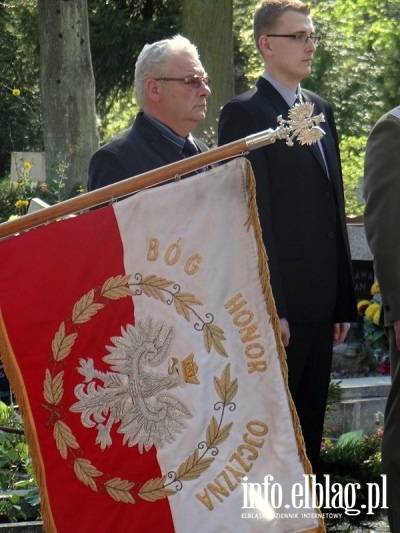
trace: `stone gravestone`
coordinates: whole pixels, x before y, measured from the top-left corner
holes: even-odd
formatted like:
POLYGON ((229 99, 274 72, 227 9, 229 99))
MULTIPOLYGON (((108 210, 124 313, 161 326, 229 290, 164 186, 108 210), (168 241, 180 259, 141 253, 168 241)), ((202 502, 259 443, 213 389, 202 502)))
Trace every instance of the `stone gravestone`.
POLYGON ((363 223, 348 223, 347 227, 349 239, 352 262, 354 279, 354 284, 357 300, 366 299, 370 300, 371 296, 370 291, 371 287, 374 282, 373 257, 367 243, 364 227, 363 223))
MULTIPOLYGON (((370 300, 371 296, 370 291, 372 285, 375 279, 373 267, 373 257, 368 245, 365 233, 363 221, 363 215, 355 217, 348 217, 347 222, 348 235, 349 239, 352 262, 354 278, 354 284, 357 300, 365 299, 370 300)), ((359 205, 365 205, 365 201, 363 192, 364 180, 363 176, 359 178, 357 189, 357 197, 359 205)))

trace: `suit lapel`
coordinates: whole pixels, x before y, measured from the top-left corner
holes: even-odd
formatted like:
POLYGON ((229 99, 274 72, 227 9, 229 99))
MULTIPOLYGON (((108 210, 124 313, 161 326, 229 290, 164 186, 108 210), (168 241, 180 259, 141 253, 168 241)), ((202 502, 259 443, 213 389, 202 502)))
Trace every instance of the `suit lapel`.
POLYGON ((183 156, 178 146, 171 141, 166 140, 161 131, 141 115, 139 114, 136 119, 140 128, 140 132, 152 150, 159 155, 161 159, 165 161, 165 164, 173 163, 183 159, 183 156))
POLYGON ((259 92, 262 95, 267 99, 269 104, 276 110, 277 116, 281 115, 285 118, 287 118, 289 108, 287 103, 278 91, 264 78, 260 77, 256 84, 259 92))

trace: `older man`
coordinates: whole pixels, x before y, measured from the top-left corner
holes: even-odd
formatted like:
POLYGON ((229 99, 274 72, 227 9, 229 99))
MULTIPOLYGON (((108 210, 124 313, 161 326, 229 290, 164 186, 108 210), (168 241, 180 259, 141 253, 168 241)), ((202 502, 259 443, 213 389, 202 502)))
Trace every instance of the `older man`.
POLYGON ((209 80, 200 61, 197 49, 190 41, 180 34, 172 38, 145 45, 138 58, 135 70, 135 88, 136 100, 140 110, 132 127, 113 140, 102 147, 92 156, 89 167, 88 190, 93 190, 127 178, 180 160, 191 155, 207 150, 207 146, 199 140, 192 137, 191 132, 197 124, 205 119, 206 111, 206 99, 210 95, 209 80))

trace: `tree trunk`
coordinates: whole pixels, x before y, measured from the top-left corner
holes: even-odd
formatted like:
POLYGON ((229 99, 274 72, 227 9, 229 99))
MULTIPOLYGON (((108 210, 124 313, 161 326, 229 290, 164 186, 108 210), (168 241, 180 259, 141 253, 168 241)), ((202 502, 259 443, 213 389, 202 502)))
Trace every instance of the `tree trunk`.
POLYGON ((65 187, 65 198, 76 196, 81 186, 86 187, 89 159, 99 145, 96 121, 95 98, 95 88, 90 51, 87 0, 38 0, 39 16, 41 74, 41 92, 44 128, 44 140, 46 156, 46 180, 48 184, 58 183, 65 187))
POLYGON ((211 89, 212 93, 208 99, 208 108, 206 120, 197 126, 195 134, 206 139, 211 138, 216 142, 217 122, 221 106, 227 102, 234 94, 233 38, 232 29, 233 11, 232 0, 182 0, 182 34, 191 40, 198 48, 203 66, 212 80, 211 89))

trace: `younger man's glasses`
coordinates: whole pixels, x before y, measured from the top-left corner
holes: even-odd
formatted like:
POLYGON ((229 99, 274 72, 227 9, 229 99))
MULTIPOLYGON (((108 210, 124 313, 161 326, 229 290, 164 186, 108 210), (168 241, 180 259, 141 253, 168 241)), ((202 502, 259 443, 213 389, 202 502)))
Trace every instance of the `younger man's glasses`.
POLYGON ((272 37, 289 38, 291 39, 299 45, 304 45, 304 46, 309 42, 307 41, 311 40, 315 46, 318 46, 322 38, 321 36, 317 36, 313 34, 309 36, 305 34, 268 34, 267 37, 272 37))

